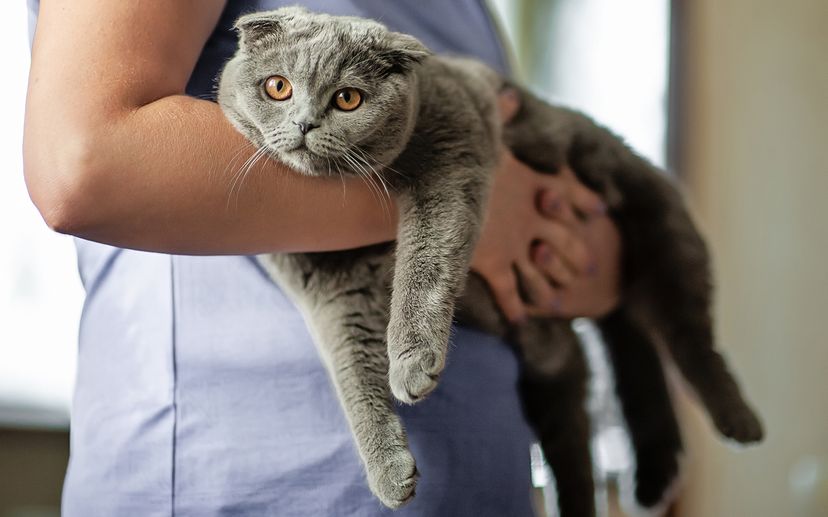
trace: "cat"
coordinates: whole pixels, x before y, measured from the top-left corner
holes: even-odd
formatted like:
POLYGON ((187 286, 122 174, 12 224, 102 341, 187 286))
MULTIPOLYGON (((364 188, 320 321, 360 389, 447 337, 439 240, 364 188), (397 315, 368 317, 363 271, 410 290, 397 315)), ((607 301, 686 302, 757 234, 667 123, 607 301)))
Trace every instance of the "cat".
POLYGON ((412 36, 393 32, 374 20, 313 13, 297 6, 243 16, 236 22, 240 47, 219 76, 218 101, 233 126, 266 155, 308 175, 360 174, 396 192, 399 211, 397 242, 338 252, 260 255, 258 260, 303 314, 344 409, 372 491, 386 507, 397 508, 413 499, 419 474, 391 398, 414 404, 435 389, 445 363, 450 327, 454 319, 508 339, 522 355, 521 394, 527 416, 557 477, 561 515, 594 516, 592 465, 589 449, 589 422, 584 407, 588 377, 583 356, 568 321, 537 317, 517 326, 508 324, 496 307, 486 285, 468 270, 487 202, 490 179, 503 146, 540 172, 555 174, 562 164, 569 164, 581 180, 604 196, 624 240, 624 304, 600 323, 616 370, 617 388, 637 454, 636 497, 643 506, 656 505, 677 472, 681 443, 656 346, 665 348, 700 397, 720 433, 741 443, 761 440, 763 429, 713 345, 710 311, 711 287, 707 251, 676 190, 651 166, 604 129, 577 112, 549 105, 475 60, 436 56, 412 36), (505 87, 515 88, 521 99, 521 110, 504 128, 497 117, 496 96, 505 87))

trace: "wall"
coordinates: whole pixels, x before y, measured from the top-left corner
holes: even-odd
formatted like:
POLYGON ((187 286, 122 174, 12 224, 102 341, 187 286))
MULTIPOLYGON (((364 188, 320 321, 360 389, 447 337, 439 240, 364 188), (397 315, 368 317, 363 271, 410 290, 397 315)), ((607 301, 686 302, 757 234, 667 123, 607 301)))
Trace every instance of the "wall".
POLYGON ((64 431, 47 431, 4 429, 0 428, 0 517, 57 517, 59 513, 60 494, 68 458, 68 433, 64 431))
POLYGON ((761 447, 737 453, 713 439, 708 423, 693 409, 685 432, 694 450, 680 516, 824 516, 828 510, 828 349, 825 330, 828 305, 828 59, 828 0, 696 0, 683 3, 682 115, 677 125, 682 134, 682 170, 714 252, 719 290, 717 314, 719 337, 750 397, 764 416, 769 438, 761 447))

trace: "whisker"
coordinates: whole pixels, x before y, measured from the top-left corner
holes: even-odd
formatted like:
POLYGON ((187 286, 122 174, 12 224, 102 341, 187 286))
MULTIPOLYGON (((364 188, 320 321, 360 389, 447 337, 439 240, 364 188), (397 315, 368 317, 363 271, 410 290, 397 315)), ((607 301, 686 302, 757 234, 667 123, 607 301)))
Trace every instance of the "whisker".
POLYGON ((372 186, 376 189, 377 193, 381 195, 382 194, 376 184, 374 180, 370 171, 364 167, 364 166, 360 161, 357 155, 350 152, 347 154, 351 160, 351 162, 360 172, 363 175, 370 181, 372 186))
POLYGON ((267 152, 267 147, 260 147, 248 158, 235 176, 235 178, 228 194, 227 208, 229 209, 230 201, 233 195, 234 189, 236 192, 236 202, 238 202, 243 185, 253 168, 261 158, 265 156, 267 152))
POLYGON ((353 155, 360 160, 369 168, 371 172, 371 176, 377 179, 381 184, 390 203, 391 195, 389 191, 388 186, 386 182, 381 173, 378 172, 374 166, 370 164, 364 156, 361 157, 357 155, 353 155))
POLYGON ((366 177, 365 173, 348 153, 346 153, 341 156, 348 164, 351 168, 360 178, 367 187, 371 190, 372 194, 376 200, 383 204, 381 193, 377 190, 375 185, 371 182, 370 182, 368 177, 366 177))
POLYGON ((406 178, 406 175, 390 166, 390 164, 385 164, 378 160, 372 155, 367 151, 358 145, 354 145, 354 148, 370 159, 382 168, 382 169, 391 171, 404 178, 406 178))
MULTIPOLYGON (((346 187, 345 178, 340 168, 337 167, 337 172, 340 178, 342 185, 342 192, 343 206, 347 203, 346 195, 346 187)), ((331 161, 329 156, 325 155, 328 171, 328 176, 332 175, 331 166, 331 161)))
POLYGON ((352 161, 363 176, 367 179, 369 183, 377 193, 382 207, 387 216, 390 218, 390 207, 391 197, 383 183, 383 188, 385 191, 385 197, 376 180, 378 176, 373 168, 357 155, 350 150, 346 154, 352 161), (366 169, 365 165, 367 165, 370 170, 366 169))
MULTIPOLYGON (((358 146, 354 146, 355 149, 361 153, 360 160, 370 169, 373 174, 379 181, 382 185, 385 191, 387 196, 390 200, 391 196, 389 190, 389 185, 387 181, 384 177, 381 171, 377 171, 376 167, 369 162, 366 156, 370 157, 370 155, 358 146)), ((372 160, 382 167, 382 164, 378 160, 371 158, 372 160)), ((391 189, 393 190, 393 186, 391 189)))
POLYGON ((222 172, 221 176, 224 177, 227 173, 230 168, 233 167, 236 161, 245 150, 246 150, 253 146, 248 142, 244 142, 234 154, 230 159, 222 172))
POLYGON ((228 191, 227 207, 229 210, 230 199, 231 201, 232 194, 238 181, 243 173, 244 169, 258 151, 257 147, 253 154, 251 154, 233 175, 229 190, 228 191))

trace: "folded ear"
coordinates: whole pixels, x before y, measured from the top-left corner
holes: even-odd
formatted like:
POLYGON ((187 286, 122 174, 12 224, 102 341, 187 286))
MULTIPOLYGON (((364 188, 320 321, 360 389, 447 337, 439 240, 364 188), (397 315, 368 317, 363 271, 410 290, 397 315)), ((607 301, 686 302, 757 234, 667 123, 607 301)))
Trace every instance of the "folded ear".
POLYGON ((260 44, 270 39, 278 38, 286 30, 287 26, 297 18, 309 14, 308 10, 300 6, 290 6, 270 11, 253 13, 242 16, 236 21, 234 28, 239 32, 241 48, 250 48, 260 44))
POLYGON ((432 54, 432 52, 416 38, 407 34, 394 32, 390 32, 381 40, 381 48, 379 52, 379 58, 389 66, 387 73, 404 73, 410 70, 413 66, 432 54))
POLYGON ((281 15, 276 11, 270 12, 254 13, 242 16, 236 21, 234 27, 239 34, 240 47, 243 49, 248 49, 259 45, 270 38, 270 39, 278 37, 284 30, 282 23, 281 15))

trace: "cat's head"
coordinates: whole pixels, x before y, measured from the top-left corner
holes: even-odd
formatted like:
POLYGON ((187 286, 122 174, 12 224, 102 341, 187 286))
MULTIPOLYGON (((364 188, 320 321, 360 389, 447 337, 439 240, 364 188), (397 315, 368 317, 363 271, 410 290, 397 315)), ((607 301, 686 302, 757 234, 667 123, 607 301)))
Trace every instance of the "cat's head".
POLYGON ((368 162, 373 166, 380 164, 388 165, 404 148, 411 133, 416 115, 416 78, 411 69, 430 53, 418 40, 410 36, 390 31, 379 23, 365 19, 312 13, 300 7, 289 7, 273 11, 242 16, 236 23, 240 38, 238 53, 227 64, 220 79, 218 100, 228 118, 255 145, 266 148, 270 155, 307 174, 326 174, 337 171, 358 172, 368 162))

